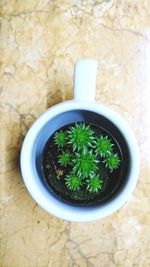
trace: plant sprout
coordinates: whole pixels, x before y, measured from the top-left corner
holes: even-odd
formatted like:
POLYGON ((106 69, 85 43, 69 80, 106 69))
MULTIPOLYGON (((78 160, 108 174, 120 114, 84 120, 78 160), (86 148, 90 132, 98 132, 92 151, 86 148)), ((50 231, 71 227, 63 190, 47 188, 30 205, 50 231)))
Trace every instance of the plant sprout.
POLYGON ((69 190, 74 191, 79 190, 82 183, 81 180, 82 179, 74 174, 70 174, 66 176, 65 179, 66 182, 65 183, 69 190))
POLYGON ((54 141, 57 146, 62 148, 63 147, 64 147, 67 142, 67 136, 65 132, 61 131, 60 132, 56 132, 54 136, 54 141))
POLYGON ((63 150, 62 155, 61 153, 58 157, 59 160, 57 161, 61 164, 59 165, 66 167, 70 161, 70 154, 68 152, 64 152, 63 150))
POLYGON ((86 180, 87 184, 87 190, 91 193, 98 193, 101 188, 102 190, 102 183, 103 183, 99 176, 97 175, 93 176, 90 177, 90 178, 86 180))
POLYGON ((71 127, 69 131, 68 132, 69 142, 68 142, 73 148, 73 150, 75 150, 77 149, 78 151, 82 149, 86 148, 91 145, 94 138, 93 135, 94 133, 92 129, 90 129, 90 125, 86 126, 85 123, 81 124, 82 123, 78 124, 76 122, 76 125, 71 127))
POLYGON ((105 177, 100 177, 99 174, 101 171, 101 164, 105 164, 106 171, 110 173, 117 169, 120 164, 120 159, 117 153, 115 154, 113 150, 114 145, 111 139, 106 135, 101 134, 98 138, 96 132, 91 129, 90 126, 80 122, 75 124, 75 126, 70 126, 69 131, 63 130, 57 131, 54 135, 54 143, 57 149, 58 157, 58 162, 62 167, 66 168, 64 181, 66 186, 68 190, 72 191, 87 190, 91 194, 95 194, 101 191, 103 187, 103 178, 105 177))
POLYGON ((83 152, 79 153, 76 152, 75 154, 75 158, 72 160, 74 164, 73 171, 77 173, 78 176, 83 178, 86 177, 90 176, 97 168, 97 162, 95 155, 90 151, 84 149, 83 152))
POLYGON ((108 138, 108 136, 102 136, 101 134, 100 138, 97 138, 96 142, 95 140, 95 147, 96 153, 102 157, 106 157, 107 155, 111 154, 112 150, 112 149, 113 144, 111 142, 108 138))
POLYGON ((120 164, 120 160, 118 156, 118 154, 111 154, 106 158, 105 158, 103 162, 105 163, 106 168, 109 168, 111 172, 115 169, 117 169, 118 168, 120 164))

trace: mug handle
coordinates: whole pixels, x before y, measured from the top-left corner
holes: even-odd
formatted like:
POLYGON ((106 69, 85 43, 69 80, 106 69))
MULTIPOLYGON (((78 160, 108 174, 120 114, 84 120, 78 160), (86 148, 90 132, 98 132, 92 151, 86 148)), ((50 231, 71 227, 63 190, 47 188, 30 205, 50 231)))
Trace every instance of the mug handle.
POLYGON ((91 59, 84 59, 77 61, 77 63, 75 64, 74 73, 74 99, 78 101, 95 101, 96 87, 97 66, 97 62, 95 60, 91 59))

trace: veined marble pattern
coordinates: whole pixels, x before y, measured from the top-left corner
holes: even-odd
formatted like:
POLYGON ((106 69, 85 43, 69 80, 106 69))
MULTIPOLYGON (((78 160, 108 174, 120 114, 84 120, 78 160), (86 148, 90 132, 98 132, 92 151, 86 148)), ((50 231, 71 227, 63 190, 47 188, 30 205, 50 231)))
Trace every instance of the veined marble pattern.
POLYGON ((1 112, 0 143, 1 187, 1 246, 0 267, 7 267, 140 267, 150 267, 150 155, 149 151, 150 145, 150 107, 149 103, 150 95, 150 0, 46 0, 1 0, 1 85, 0 90, 1 112), (73 77, 73 66, 76 60, 85 57, 95 58, 98 62, 97 95, 97 101, 104 103, 116 110, 128 121, 138 139, 141 155, 141 170, 139 180, 135 191, 130 200, 117 212, 105 219, 89 223, 73 223, 62 221, 49 215, 38 207, 26 191, 21 178, 19 168, 19 153, 24 136, 36 117, 49 107, 66 99, 72 99, 73 77))

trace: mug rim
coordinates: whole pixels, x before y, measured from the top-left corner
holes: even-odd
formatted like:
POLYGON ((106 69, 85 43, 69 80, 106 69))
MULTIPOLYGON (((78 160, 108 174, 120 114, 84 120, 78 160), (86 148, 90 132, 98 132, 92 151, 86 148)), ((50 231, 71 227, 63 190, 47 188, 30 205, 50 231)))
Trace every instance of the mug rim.
POLYGON ((49 213, 57 217, 65 220, 74 221, 90 221, 98 219, 105 217, 109 215, 120 208, 129 197, 134 189, 137 182, 139 170, 140 162, 139 152, 137 142, 135 138, 133 133, 127 123, 117 112, 108 107, 103 104, 94 102, 89 102, 70 100, 58 104, 50 108, 38 117, 29 130, 24 140, 21 151, 20 162, 21 171, 24 182, 30 194, 37 203, 44 209, 49 213), (113 199, 108 203, 99 206, 93 207, 76 207, 62 202, 58 199, 57 201, 54 197, 49 198, 44 189, 39 188, 35 180, 31 157, 34 146, 34 142, 38 134, 45 124, 53 118, 58 115, 64 112, 73 110, 84 110, 96 113, 110 120, 119 130, 123 136, 128 146, 131 160, 131 168, 128 180, 122 191, 113 199))

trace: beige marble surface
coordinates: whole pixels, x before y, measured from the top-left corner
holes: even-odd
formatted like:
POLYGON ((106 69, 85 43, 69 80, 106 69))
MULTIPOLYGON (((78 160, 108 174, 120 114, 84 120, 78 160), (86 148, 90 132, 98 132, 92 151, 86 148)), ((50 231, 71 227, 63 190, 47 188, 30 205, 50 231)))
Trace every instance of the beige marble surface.
POLYGON ((117 266, 130 267, 150 267, 150 136, 150 107, 149 103, 150 95, 150 0, 96 0, 65 0, 61 1, 53 0, 1 0, 1 80, 0 95, 1 107, 0 134, 1 198, 1 246, 0 267, 113 267, 117 266), (73 76, 73 66, 76 60, 84 57, 95 58, 98 62, 97 101, 104 103, 120 113, 128 122, 137 136, 141 154, 141 170, 137 187, 129 201, 117 212, 105 219, 89 223, 70 223, 54 218, 38 207, 26 191, 19 172, 19 153, 24 136, 35 118, 53 104, 72 98, 73 76))

